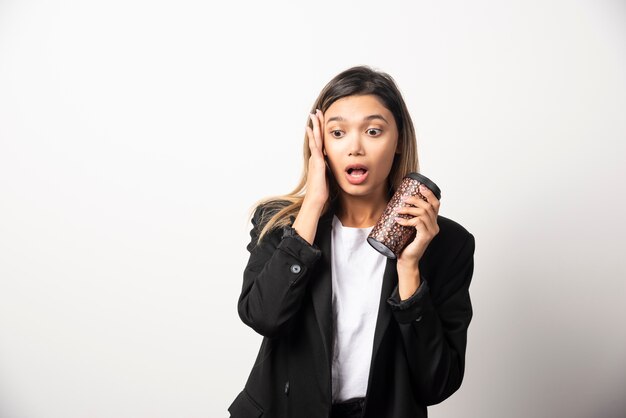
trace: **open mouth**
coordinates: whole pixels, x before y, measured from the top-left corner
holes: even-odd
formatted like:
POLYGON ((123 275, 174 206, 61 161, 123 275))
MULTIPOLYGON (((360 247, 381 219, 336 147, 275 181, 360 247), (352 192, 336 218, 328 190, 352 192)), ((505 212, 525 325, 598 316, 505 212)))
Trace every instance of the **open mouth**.
POLYGON ((349 168, 347 171, 349 175, 357 177, 364 175, 367 171, 366 169, 358 168, 349 168))
POLYGON ((351 164, 346 167, 345 173, 346 171, 346 178, 349 183, 353 185, 358 185, 363 184, 367 181, 368 173, 368 168, 361 164, 351 164))
POLYGON ((350 164, 346 169, 346 171, 349 176, 358 177, 362 176, 366 174, 368 170, 367 167, 361 164, 350 164))

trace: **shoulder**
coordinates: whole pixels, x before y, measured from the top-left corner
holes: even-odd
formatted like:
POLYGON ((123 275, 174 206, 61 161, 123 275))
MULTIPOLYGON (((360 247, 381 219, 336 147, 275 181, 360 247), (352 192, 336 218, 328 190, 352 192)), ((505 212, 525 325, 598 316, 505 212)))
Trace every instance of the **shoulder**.
POLYGON ((462 287, 469 287, 473 270, 473 261, 475 246, 474 236, 461 224, 447 217, 438 216, 439 233, 433 239, 425 252, 420 265, 421 271, 429 284, 435 305, 439 306, 441 302, 462 287))
POLYGON ((463 226, 459 223, 449 218, 439 215, 437 219, 438 224, 440 229, 439 235, 443 238, 449 241, 454 241, 463 243, 470 239, 473 239, 473 235, 463 226))
POLYGON ((273 217, 277 213, 291 202, 284 200, 268 200, 258 203, 254 208, 253 213, 251 218, 252 226, 250 230, 250 242, 247 247, 248 251, 252 252, 262 241, 267 241, 273 243, 272 245, 277 246, 281 239, 281 229, 277 227, 275 222, 273 227, 269 229, 259 241, 262 232, 268 223, 273 217))
POLYGON ((473 255, 475 247, 475 240, 473 234, 468 231, 464 226, 452 219, 439 215, 437 221, 439 228, 439 233, 434 237, 429 246, 431 255, 439 259, 447 259, 448 262, 460 256, 464 258, 470 257, 473 255))

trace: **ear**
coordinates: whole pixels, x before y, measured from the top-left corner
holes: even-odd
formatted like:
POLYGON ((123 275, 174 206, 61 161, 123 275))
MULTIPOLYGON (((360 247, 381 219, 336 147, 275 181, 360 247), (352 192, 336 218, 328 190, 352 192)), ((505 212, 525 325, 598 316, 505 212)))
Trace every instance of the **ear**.
POLYGON ((323 148, 323 155, 326 156, 327 156, 327 154, 325 148, 323 148))

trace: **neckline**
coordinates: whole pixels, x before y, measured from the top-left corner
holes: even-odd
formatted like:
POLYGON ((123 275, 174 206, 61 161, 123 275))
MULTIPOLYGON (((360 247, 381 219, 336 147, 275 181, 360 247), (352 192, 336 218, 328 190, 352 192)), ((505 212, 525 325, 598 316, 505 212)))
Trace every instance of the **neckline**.
POLYGON ((339 219, 336 214, 333 214, 333 219, 342 229, 347 230, 362 231, 369 230, 373 229, 374 225, 366 227, 352 227, 344 226, 339 219))

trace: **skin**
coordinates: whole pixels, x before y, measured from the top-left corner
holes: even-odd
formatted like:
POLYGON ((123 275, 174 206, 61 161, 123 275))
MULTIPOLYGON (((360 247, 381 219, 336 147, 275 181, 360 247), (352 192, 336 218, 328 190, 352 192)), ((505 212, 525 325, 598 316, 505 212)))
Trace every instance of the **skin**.
POLYGON ((325 120, 323 133, 324 149, 331 171, 339 186, 339 203, 337 215, 345 227, 366 227, 373 226, 379 218, 386 206, 387 178, 390 171, 394 155, 397 151, 398 133, 392 113, 382 105, 378 99, 372 95, 345 97, 334 102, 321 117, 325 120), (368 167, 367 179, 359 185, 353 185, 347 180, 345 171, 346 165, 360 163, 368 167), (377 118, 367 120, 367 115, 377 118))
MULTIPOLYGON (((308 164, 307 192, 301 209, 293 225, 299 235, 312 244, 314 240, 318 221, 329 194, 328 180, 325 172, 326 160, 339 186, 339 203, 337 216, 344 226, 355 227, 372 227, 381 216, 388 202, 386 186, 394 156, 398 152, 398 132, 393 114, 373 95, 346 96, 334 102, 326 111, 325 115, 319 110, 310 116, 314 128, 306 127, 311 155, 308 164), (361 163, 368 167, 368 176, 364 182, 358 185, 350 184, 345 176, 345 167, 352 163, 361 163), (370 115, 379 115, 383 117, 365 120, 370 115), (343 120, 334 120, 339 117, 343 120)), ((395 218, 399 224, 416 228, 416 237, 402 252, 397 259, 398 287, 401 301, 414 294, 421 282, 418 264, 430 242, 439 231, 437 219, 440 203, 429 189, 421 187, 420 192, 427 198, 427 202, 417 197, 410 197, 405 200, 406 205, 398 209, 397 213, 413 216, 409 219, 395 218)))

